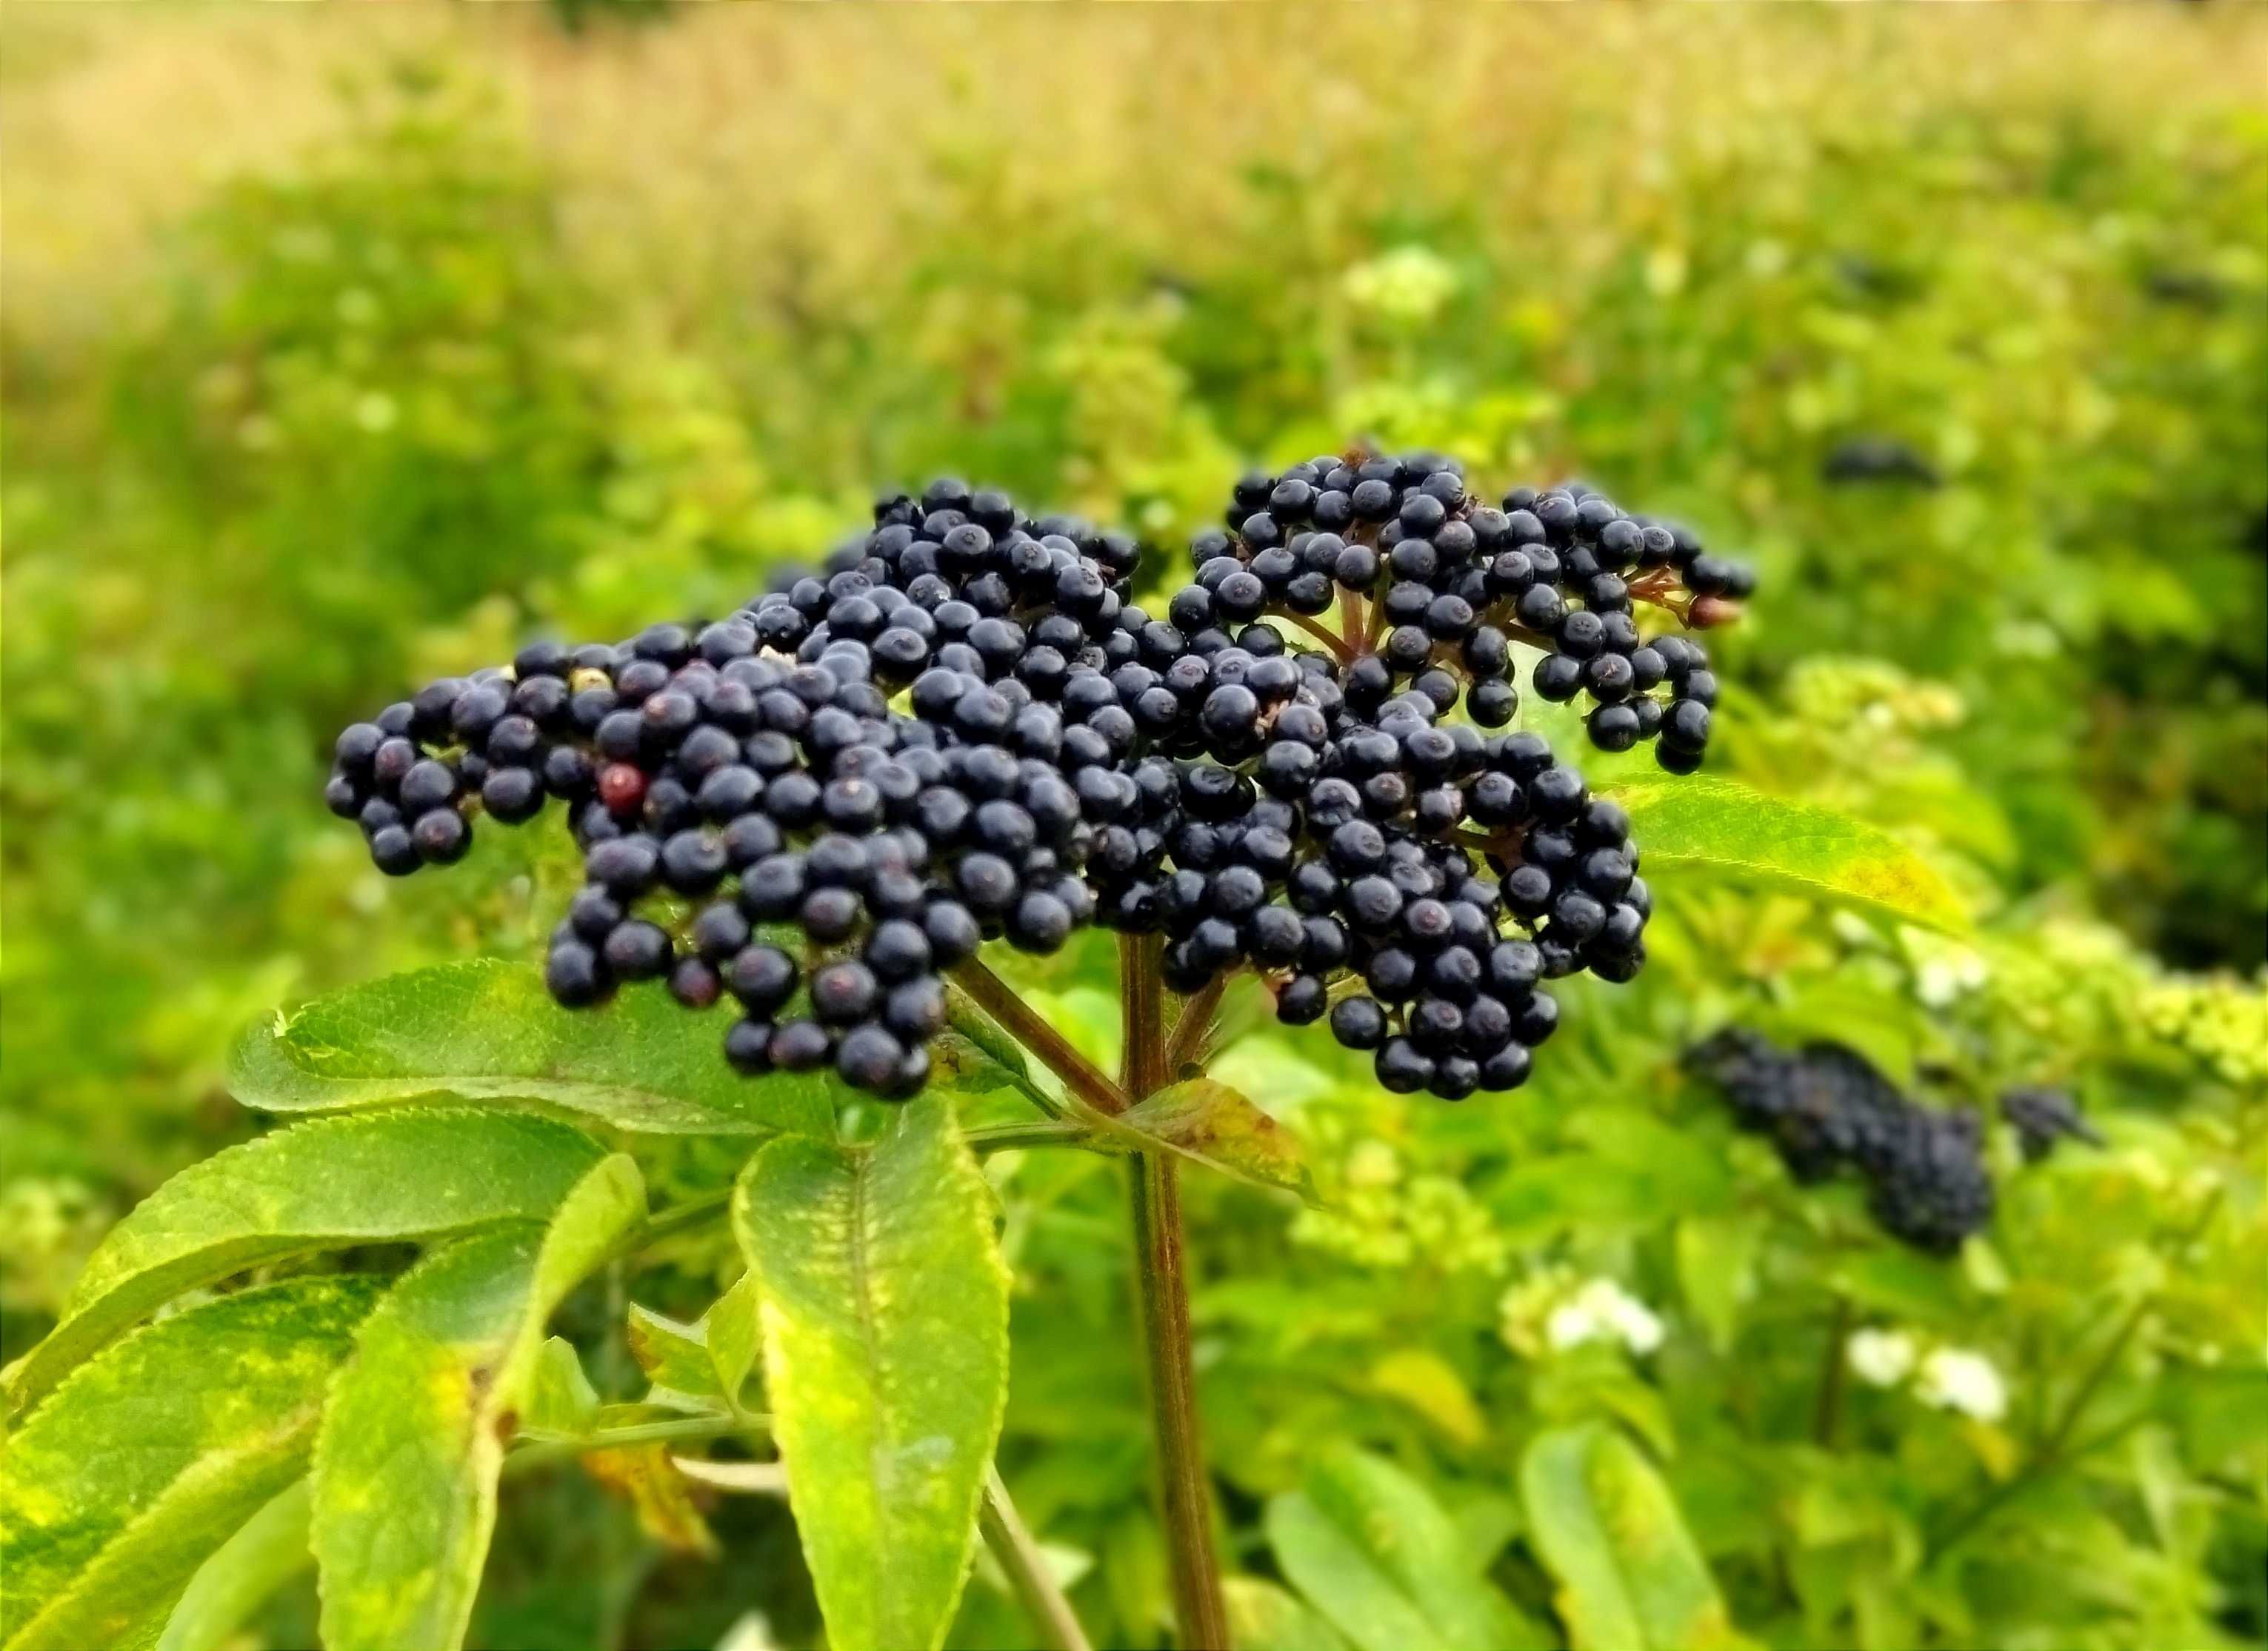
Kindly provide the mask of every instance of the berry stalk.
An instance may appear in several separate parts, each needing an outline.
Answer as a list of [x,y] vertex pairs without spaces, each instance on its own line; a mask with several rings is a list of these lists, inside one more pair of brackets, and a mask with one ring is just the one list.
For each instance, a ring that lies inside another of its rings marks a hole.
[[1055,1072],[1071,1093],[1097,1110],[1114,1115],[1127,1109],[1128,1095],[1090,1063],[1055,1028],[1036,1013],[1004,982],[980,961],[971,958],[955,969],[955,981],[970,998],[1028,1050]]

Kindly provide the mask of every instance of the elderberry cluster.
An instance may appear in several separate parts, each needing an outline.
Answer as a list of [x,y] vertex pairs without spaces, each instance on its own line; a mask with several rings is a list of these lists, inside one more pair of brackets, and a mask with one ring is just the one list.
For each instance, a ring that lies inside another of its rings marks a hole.
[[1994,1206],[1993,1184],[1981,1156],[1981,1121],[1974,1112],[1941,1110],[1911,1102],[1857,1052],[1838,1044],[1817,1042],[1787,1055],[1752,1031],[1729,1028],[1690,1051],[1690,1065],[1724,1089],[1741,1127],[1770,1137],[1793,1178],[1812,1184],[1848,1168],[1867,1183],[1869,1212],[1885,1230],[1908,1244],[1932,1253],[1949,1254],[1991,1220]]
[[1469,683],[1469,714],[1483,727],[1503,727],[1516,711],[1513,643],[1543,651],[1530,679],[1536,693],[1553,703],[1588,697],[1587,733],[1599,748],[1618,752],[1653,739],[1663,767],[1683,774],[1700,766],[1718,688],[1705,649],[1684,636],[1648,637],[1635,615],[1639,604],[1653,604],[1697,630],[1731,620],[1756,583],[1749,565],[1707,553],[1690,530],[1624,513],[1600,492],[1576,483],[1549,490],[1515,488],[1494,508],[1469,493],[1456,462],[1435,454],[1353,455],[1319,457],[1277,474],[1254,472],[1238,483],[1224,529],[1200,534],[1192,544],[1198,587],[1178,597],[1171,618],[1185,628],[1213,619],[1250,619],[1270,603],[1294,615],[1318,616],[1341,603],[1379,660],[1399,678],[1450,665]]
[[2045,1161],[2064,1139],[2075,1139],[2098,1147],[2104,1144],[2102,1138],[2082,1115],[2074,1098],[2067,1091],[2044,1087],[2019,1087],[2002,1094],[1998,1103],[2003,1117],[2014,1131],[2021,1153],[2027,1164]]
[[[588,879],[552,940],[546,979],[563,1006],[602,1003],[622,984],[658,979],[690,1008],[737,1001],[725,1053],[742,1072],[833,1070],[853,1086],[889,1096],[919,1088],[946,1010],[941,977],[991,937],[1045,954],[1087,923],[1161,937],[1166,984],[1191,994],[1245,967],[1264,978],[1286,1023],[1328,1019],[1340,1043],[1371,1053],[1382,1086],[1452,1097],[1520,1084],[1558,1013],[1542,984],[1586,968],[1617,982],[1638,972],[1651,903],[1626,817],[1531,733],[1506,733],[1512,635],[1450,586],[1497,576],[1506,555],[1579,567],[1619,516],[1565,490],[1505,512],[1475,509],[1447,461],[1356,458],[1275,479],[1235,538],[1200,536],[1200,576],[1154,616],[1129,600],[1138,546],[1069,517],[1027,518],[1004,495],[947,480],[879,502],[871,528],[716,623],[658,625],[620,645],[531,645],[507,667],[440,682],[341,734],[327,799],[363,829],[375,863],[396,875],[462,858],[476,812],[514,824],[563,801]],[[1713,682],[1692,645],[1671,637],[1643,648],[1703,715],[1694,732],[1668,712],[1662,750],[1697,755]],[[1432,579],[1423,650],[1396,623],[1373,637],[1360,561],[1391,563],[1394,612]],[[1686,556],[1685,616],[1726,579]],[[1261,545],[1277,513],[1315,524]],[[1344,598],[1339,630],[1310,623]]]

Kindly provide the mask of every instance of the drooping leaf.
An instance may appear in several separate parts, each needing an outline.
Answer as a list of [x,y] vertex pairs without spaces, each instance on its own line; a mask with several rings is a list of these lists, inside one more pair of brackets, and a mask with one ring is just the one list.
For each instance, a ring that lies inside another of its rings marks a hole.
[[0,1463],[0,1643],[10,1651],[72,1651],[122,1642],[171,1609],[203,1561],[258,1510],[304,1474],[327,1388],[382,1286],[369,1279],[320,1276],[250,1289],[187,1309],[126,1337],[68,1377],[11,1437]]
[[603,1147],[564,1124],[524,1113],[438,1107],[375,1116],[313,1120],[217,1153],[166,1182],[112,1230],[90,1258],[65,1306],[61,1324],[9,1372],[9,1394],[18,1404],[33,1402],[78,1361],[140,1316],[183,1293],[258,1264],[358,1243],[426,1238],[548,1213],[603,1154]]
[[1241,1651],[1344,1651],[1348,1642],[1311,1608],[1278,1586],[1254,1578],[1231,1577],[1223,1580],[1222,1587],[1232,1643]]
[[997,1247],[991,1195],[939,1097],[909,1102],[893,1130],[871,1145],[850,1148],[789,1137],[766,1145],[743,1174],[734,1203],[734,1225],[757,1283],[767,1391],[800,1536],[835,1651],[910,1651],[940,1643],[962,1586],[975,1536],[977,1504],[1005,1405],[1008,1275]]
[[200,1566],[167,1619],[154,1651],[220,1651],[248,1618],[293,1579],[313,1566],[309,1542],[310,1492],[303,1476],[259,1510]]
[[688,1013],[660,992],[630,989],[604,1008],[570,1012],[553,1003],[534,968],[492,960],[472,960],[389,977],[318,1000],[249,1032],[234,1051],[230,1087],[245,1104],[268,1111],[331,1111],[451,1094],[473,1099],[519,1099],[600,1118],[627,1130],[657,1133],[765,1134],[777,1131],[827,1132],[831,1126],[833,1080],[780,1073],[755,1082],[739,1076],[723,1059],[719,1021]]
[[1815,804],[1760,792],[1732,781],[1697,777],[1674,781],[1629,785],[1613,792],[1631,814],[1632,834],[1649,878],[1663,868],[1719,873],[1885,912],[1904,920],[1954,932],[1967,927],[1967,915],[1951,888],[1933,869],[1898,840],[1872,825]]
[[1712,1576],[1685,1525],[1668,1486],[1631,1442],[1606,1424],[1587,1424],[1550,1431],[1533,1441],[1522,1462],[1521,1489],[1533,1539],[1559,1586],[1557,1601],[1575,1651],[1705,1651],[1740,1645]]
[[1423,1486],[1394,1465],[1370,1453],[1344,1448],[1328,1452],[1310,1468],[1301,1490],[1274,1497],[1266,1509],[1266,1531],[1284,1573],[1336,1628],[1362,1651],[1403,1651],[1422,1646],[1439,1651],[1500,1651],[1550,1645],[1550,1638],[1478,1573],[1454,1523]]
[[667,1445],[657,1442],[593,1451],[579,1458],[583,1468],[595,1481],[630,1504],[644,1533],[674,1552],[715,1558],[719,1551],[718,1542],[693,1497],[691,1481],[673,1462]]
[[320,1570],[322,1640],[330,1651],[453,1651],[465,1632],[494,1523],[497,1472],[543,1340],[542,1325],[559,1299],[645,1215],[644,1190],[633,1161],[620,1154],[601,1161],[570,1195],[546,1226],[525,1222],[458,1240],[406,1273],[357,1334],[355,1357],[339,1375],[325,1414],[314,1460],[313,1543]]
[[1211,1079],[1195,1079],[1159,1089],[1116,1117],[1073,1102],[1079,1116],[1089,1124],[1138,1150],[1162,1145],[1175,1154],[1248,1183],[1294,1193],[1310,1204],[1315,1201],[1314,1184],[1299,1139],[1240,1092]]

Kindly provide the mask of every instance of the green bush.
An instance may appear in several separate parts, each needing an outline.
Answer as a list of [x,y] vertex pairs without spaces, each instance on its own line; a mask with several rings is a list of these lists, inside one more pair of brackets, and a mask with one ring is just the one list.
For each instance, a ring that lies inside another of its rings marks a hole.
[[[2268,1049],[2268,128],[2231,79],[2152,92],[2258,51],[2257,18],[2156,16],[2124,85],[2121,19],[2028,22],[2026,63],[1992,73],[2010,38],[1807,15],[1579,29],[1525,125],[1482,78],[1444,74],[1413,111],[1411,41],[1365,54],[1263,25],[902,25],[918,49],[879,54],[856,18],[805,24],[888,92],[794,75],[773,95],[814,131],[877,100],[895,113],[880,166],[853,140],[760,199],[711,184],[690,158],[651,207],[528,111],[519,77],[615,72],[659,102],[756,20],[680,11],[664,27],[558,39],[453,24],[395,67],[342,33],[332,54],[365,58],[328,136],[210,187],[107,276],[132,298],[90,345],[24,302],[5,318],[4,1034],[0,1332],[12,1358],[52,1324],[85,1252],[162,1176],[250,1127],[222,1095],[230,1041],[274,1007],[453,953],[534,956],[565,888],[556,855],[491,837],[450,888],[381,885],[316,801],[328,732],[400,685],[504,655],[529,630],[615,634],[664,608],[713,614],[858,519],[864,487],[950,467],[1137,526],[1172,564],[1241,455],[1292,458],[1366,434],[1459,450],[1492,479],[1580,474],[1756,552],[1767,593],[1726,653],[1725,770],[1874,822],[1928,859],[1971,919],[1952,937],[1737,879],[1684,882],[1638,985],[1585,992],[1538,1083],[1510,1103],[1409,1106],[1249,1012],[1219,1071],[1302,1138],[1319,1204],[1192,1179],[1201,1401],[1248,1642],[1308,1647],[1335,1610],[1316,1510],[1354,1506],[1456,1534],[1457,1574],[1604,1646],[1616,1624],[1570,1609],[1536,1508],[1584,1476],[1623,1485],[1626,1448],[1653,1464],[1736,1632],[1767,1645],[2112,1647],[2255,1644],[2268,1628],[2263,1141]],[[1121,1189],[1102,1160],[1038,1153],[990,1161],[1017,1294],[1003,1470],[1099,1640],[1164,1644],[1167,1584],[1128,1367]],[[2014,1084],[2068,1085],[2108,1141],[2027,1167],[1996,1130],[1997,1223],[1950,1264],[1889,1246],[1846,1188],[1802,1189],[1679,1065],[1687,1045],[1727,1021],[1849,1044],[1933,1102],[1983,1107]],[[712,1559],[659,1505],[556,1470],[514,1479],[473,1644],[814,1644],[819,1620],[785,1509],[767,1496],[711,1497]],[[1147,120],[1222,134],[1093,199],[1035,181],[1030,98],[1057,58],[1138,76]],[[1018,984],[1099,1060],[1118,1036],[1101,948]],[[561,1309],[602,1398],[635,1401],[648,1380],[615,1348],[627,1303],[601,1279]],[[739,1269],[728,1239],[677,1240],[644,1306],[689,1316]],[[699,1146],[644,1144],[640,1168],[667,1196],[713,1192],[731,1167]],[[968,1589],[953,1644],[1026,1644],[1027,1621],[988,1577]],[[267,1608],[260,1643],[307,1644],[315,1604],[303,1580]],[[19,98],[68,85],[69,54],[26,70]],[[1663,1643],[1729,1643],[1703,1612]],[[675,223],[679,240],[624,248],[613,237]],[[11,174],[11,194],[101,186]]]

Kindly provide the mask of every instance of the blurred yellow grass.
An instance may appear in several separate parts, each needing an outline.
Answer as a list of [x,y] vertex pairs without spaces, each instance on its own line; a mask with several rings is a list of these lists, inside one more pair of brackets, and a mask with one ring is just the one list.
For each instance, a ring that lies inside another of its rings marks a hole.
[[[1607,259],[1653,216],[1705,203],[1711,177],[1756,146],[1825,151],[1932,107],[1970,109],[2019,151],[2077,109],[2109,118],[2260,119],[2268,15],[2261,6],[1933,9],[1909,8],[1219,10],[682,8],[666,26],[563,35],[539,6],[85,8],[8,8],[7,233],[0,261],[17,326],[92,325],[142,234],[234,169],[290,157],[342,118],[335,85],[406,57],[475,66],[503,88],[517,129],[563,173],[572,244],[597,271],[627,276],[665,326],[700,306],[792,281],[806,300],[856,307],[860,271],[947,207],[967,212],[972,169],[985,180],[982,226],[1002,237],[1094,233],[1201,265],[1209,237],[1249,215],[1249,171],[1424,178],[1426,199],[1467,201],[1531,234],[1548,225],[1571,269]],[[1296,228],[1322,265],[1335,264],[1348,241],[1333,191]]]

